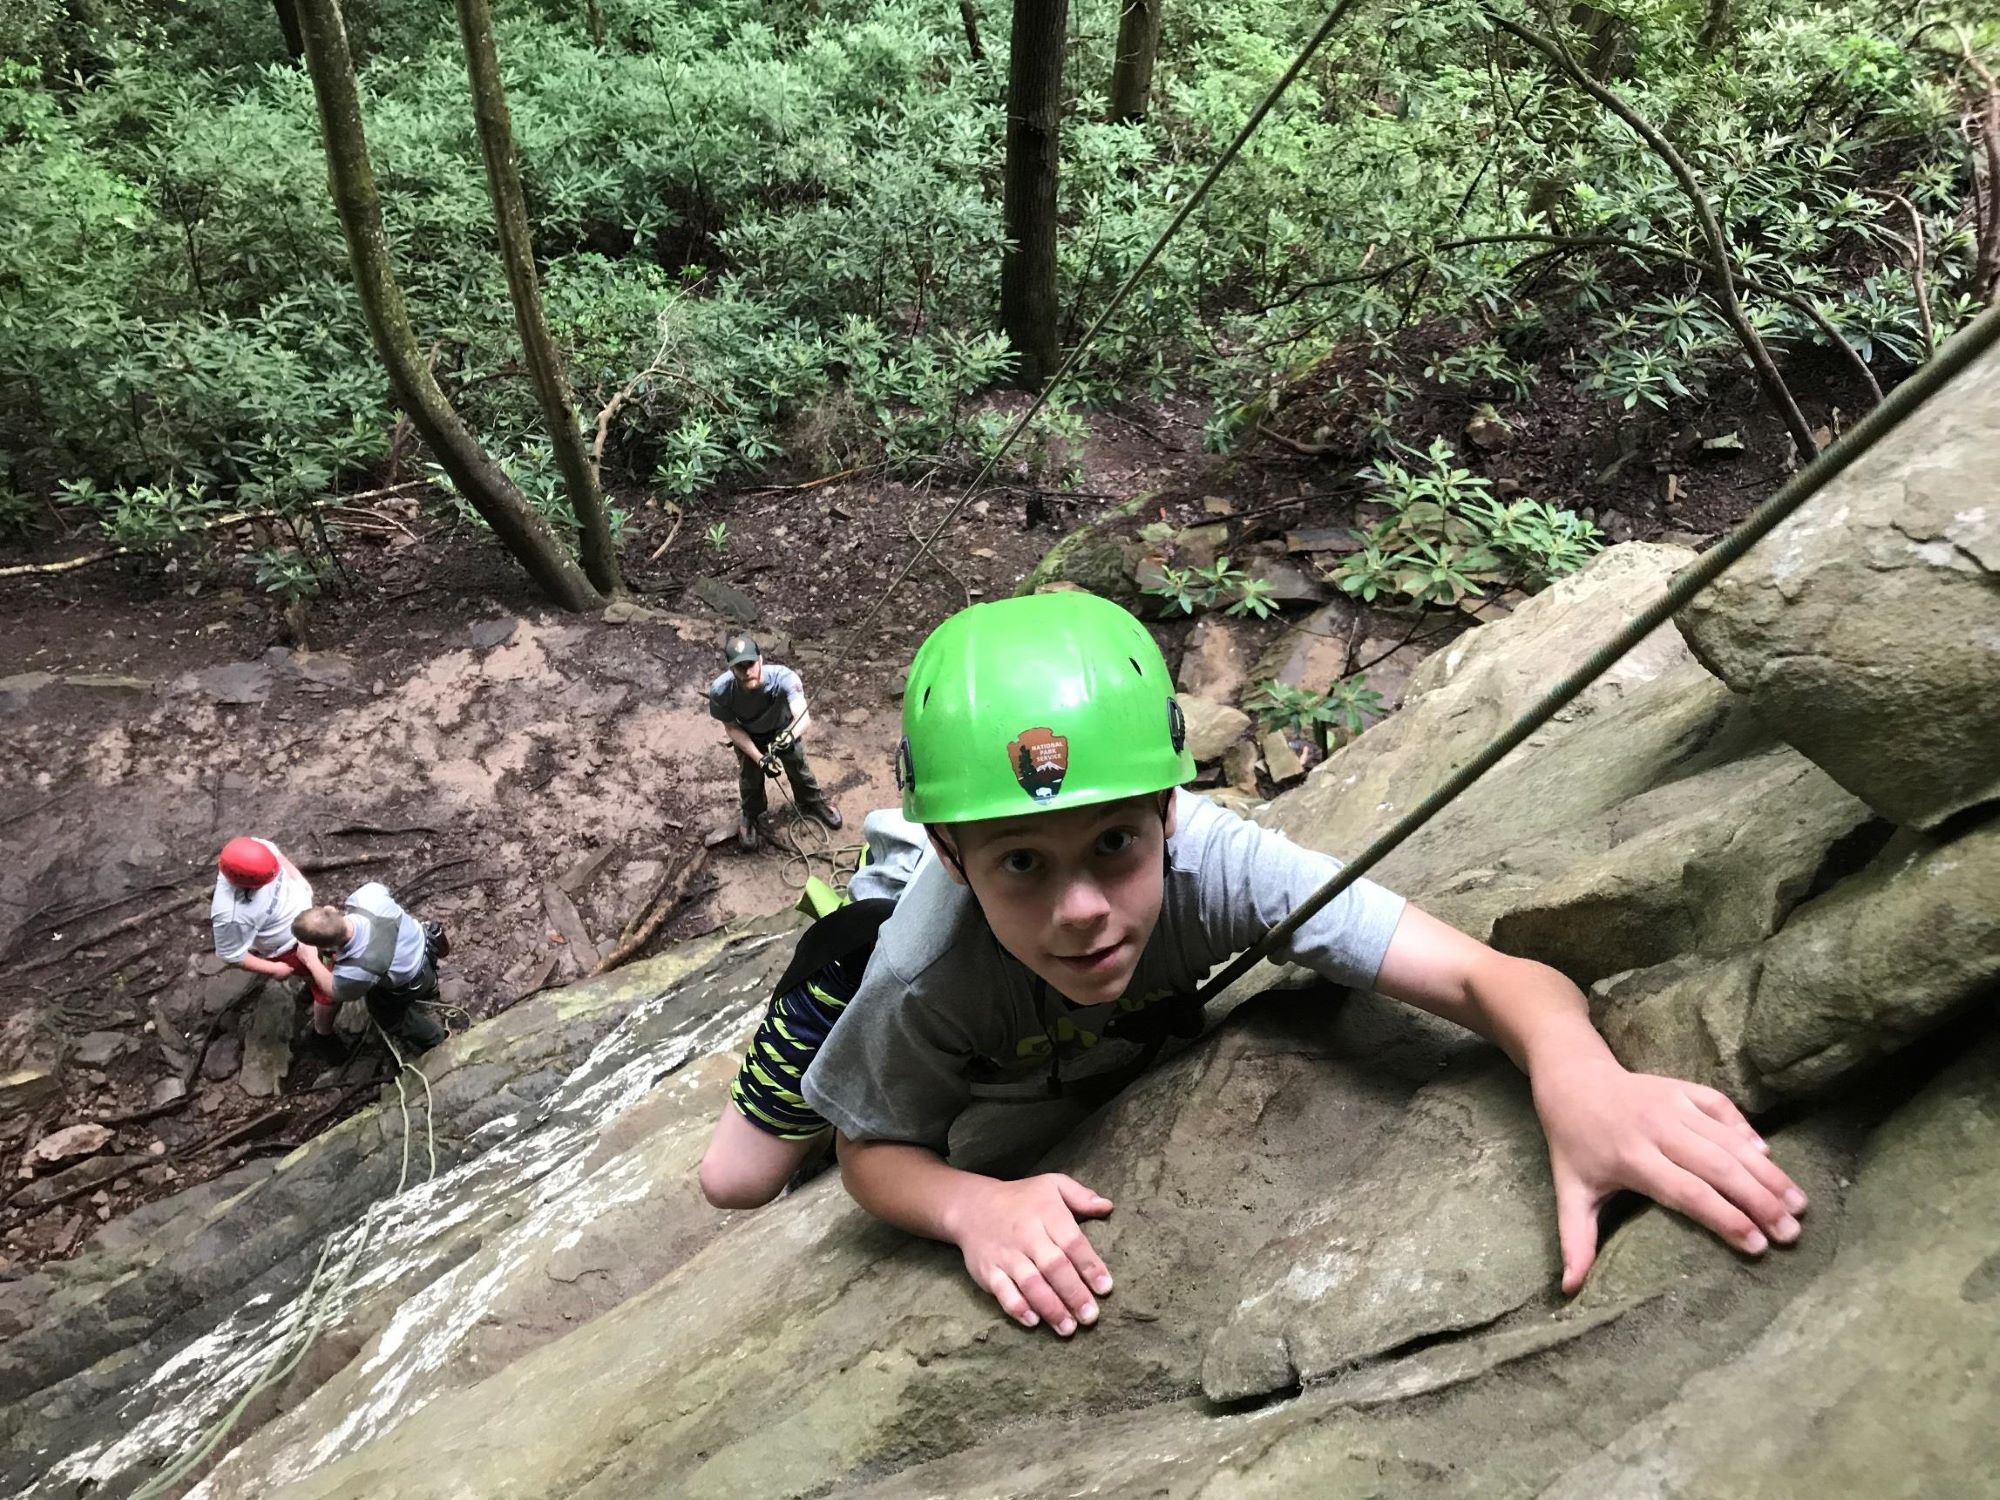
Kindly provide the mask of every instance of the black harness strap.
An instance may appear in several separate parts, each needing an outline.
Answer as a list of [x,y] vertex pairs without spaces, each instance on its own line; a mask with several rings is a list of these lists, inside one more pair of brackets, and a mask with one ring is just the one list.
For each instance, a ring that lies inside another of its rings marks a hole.
[[881,926],[896,907],[894,898],[875,898],[851,902],[816,920],[800,937],[790,964],[771,992],[780,996],[801,985],[830,963],[873,949]]

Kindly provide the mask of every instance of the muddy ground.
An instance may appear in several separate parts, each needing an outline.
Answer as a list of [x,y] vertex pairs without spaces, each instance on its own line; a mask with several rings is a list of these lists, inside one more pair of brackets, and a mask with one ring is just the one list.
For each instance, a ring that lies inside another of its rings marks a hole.
[[[210,956],[206,914],[216,848],[238,832],[270,836],[307,870],[324,899],[379,878],[453,934],[444,993],[453,1030],[581,973],[614,944],[666,871],[735,826],[734,764],[702,698],[724,634],[741,623],[804,675],[816,719],[808,750],[848,827],[832,837],[797,829],[798,851],[714,849],[649,948],[792,903],[808,865],[824,876],[849,863],[865,812],[891,803],[901,675],[921,635],[967,601],[1009,595],[1055,541],[1086,522],[1132,537],[1143,523],[1225,526],[1225,547],[1282,556],[1292,531],[1353,524],[1360,459],[1308,386],[1271,420],[1272,437],[1228,462],[1200,451],[1201,412],[1184,405],[1095,418],[1079,484],[1065,492],[1015,482],[986,490],[867,625],[856,628],[964,482],[916,486],[863,471],[825,484],[806,474],[712,498],[681,527],[638,498],[623,549],[634,604],[584,618],[545,609],[489,540],[417,495],[387,497],[337,520],[343,582],[312,605],[303,644],[236,554],[140,568],[115,563],[0,583],[0,1132],[0,1277],[73,1252],[102,1220],[259,1154],[285,1150],[375,1095],[392,1064],[364,1037],[343,1066],[291,1058],[306,1008],[292,986],[255,989]],[[1670,427],[1582,412],[1516,425],[1505,450],[1481,455],[1457,432],[1466,415],[1441,405],[1435,418],[1491,476],[1520,475],[1542,497],[1607,514],[1613,535],[1702,541],[1748,511],[1786,472],[1780,437],[1745,394]],[[1393,697],[1419,656],[1470,623],[1464,616],[1339,615],[1338,599],[1242,631],[1248,660],[1291,649],[1308,685],[1408,640],[1370,675]],[[27,1159],[51,1132],[100,1124],[73,1164]],[[88,551],[88,538],[46,538],[0,562],[45,560]],[[1750,434],[1743,450],[1689,447],[1687,429]],[[9,1097],[4,1074],[26,1067],[53,1075]],[[1189,629],[1182,619],[1158,626],[1172,662]]]

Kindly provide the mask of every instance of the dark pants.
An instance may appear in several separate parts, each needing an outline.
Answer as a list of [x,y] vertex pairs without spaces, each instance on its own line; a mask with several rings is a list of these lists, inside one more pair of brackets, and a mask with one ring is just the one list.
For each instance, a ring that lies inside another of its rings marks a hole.
[[[795,742],[788,749],[778,752],[778,757],[791,786],[793,796],[803,812],[825,807],[824,794],[811,769],[801,745]],[[767,778],[760,764],[742,756],[739,750],[739,790],[743,814],[753,822],[764,814],[768,807]],[[773,734],[750,734],[751,738],[761,752],[767,750]]]
[[370,1016],[383,1032],[420,1050],[427,1049],[443,1040],[447,1033],[435,1018],[417,1007],[438,998],[437,941],[433,933],[427,930],[423,965],[417,976],[404,985],[378,984],[365,998]]

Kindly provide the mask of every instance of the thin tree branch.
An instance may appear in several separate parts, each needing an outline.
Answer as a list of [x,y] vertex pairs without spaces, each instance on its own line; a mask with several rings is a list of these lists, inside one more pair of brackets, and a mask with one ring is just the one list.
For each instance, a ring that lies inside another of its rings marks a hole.
[[1734,262],[1711,204],[1685,160],[1667,139],[1616,93],[1585,74],[1566,51],[1553,40],[1488,11],[1487,21],[1537,52],[1566,77],[1629,127],[1670,168],[1695,214],[1709,252],[1710,278],[1725,318],[1737,335],[1761,388],[1788,428],[1802,459],[1815,457],[1820,448],[1760,336],[1749,322],[1736,295]]

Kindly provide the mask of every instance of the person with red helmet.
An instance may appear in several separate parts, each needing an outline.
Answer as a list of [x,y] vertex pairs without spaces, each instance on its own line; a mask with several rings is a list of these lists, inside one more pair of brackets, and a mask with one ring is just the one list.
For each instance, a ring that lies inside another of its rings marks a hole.
[[218,858],[218,874],[211,904],[211,922],[215,951],[225,962],[274,979],[300,975],[306,980],[312,1001],[312,1029],[322,1035],[332,1035],[335,1011],[331,975],[315,950],[298,942],[291,931],[293,919],[313,905],[313,892],[303,873],[269,840],[238,836],[227,841]]

